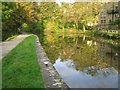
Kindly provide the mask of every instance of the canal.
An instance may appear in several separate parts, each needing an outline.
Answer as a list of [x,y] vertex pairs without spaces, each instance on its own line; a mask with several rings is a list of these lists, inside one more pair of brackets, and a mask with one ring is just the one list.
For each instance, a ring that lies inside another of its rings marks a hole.
[[113,39],[113,43],[109,43],[102,39],[94,37],[95,36],[89,36],[77,34],[78,35],[70,34],[69,35],[65,37],[57,35],[51,34],[47,34],[49,35],[45,35],[41,42],[49,58],[53,64],[53,65],[57,71],[66,83],[70,88],[118,88],[118,78],[120,70],[118,67],[120,67],[118,63],[119,59],[120,50],[119,45],[119,41],[114,41]]

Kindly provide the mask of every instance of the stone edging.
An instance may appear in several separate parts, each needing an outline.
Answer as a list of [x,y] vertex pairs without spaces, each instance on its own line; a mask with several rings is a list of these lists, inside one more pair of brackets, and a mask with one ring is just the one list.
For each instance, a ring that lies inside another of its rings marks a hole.
[[68,88],[68,87],[58,73],[55,69],[50,61],[47,56],[42,46],[39,41],[39,39],[36,35],[36,49],[39,65],[40,63],[41,70],[45,84],[45,88],[59,88],[63,89]]

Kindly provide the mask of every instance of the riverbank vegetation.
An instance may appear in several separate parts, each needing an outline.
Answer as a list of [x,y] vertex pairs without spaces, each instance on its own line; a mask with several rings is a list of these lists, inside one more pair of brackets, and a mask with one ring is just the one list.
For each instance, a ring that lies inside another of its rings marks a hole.
[[101,30],[103,31],[97,31],[91,32],[96,36],[103,37],[109,39],[114,39],[112,40],[119,39],[120,39],[120,32],[116,31],[111,32],[113,31],[107,31]]
[[[72,4],[65,3],[61,3],[61,5],[58,4],[54,2],[50,2],[38,3],[40,4],[39,6],[37,2],[16,2],[2,2],[2,17],[3,31],[2,29],[3,34],[3,38],[2,39],[4,40],[10,36],[16,34],[20,33],[23,31],[34,33],[38,34],[42,32],[42,30],[48,30],[48,29],[53,31],[54,30],[60,30],[62,29],[64,31],[70,28],[74,29],[72,30],[77,30],[77,31],[81,29],[82,30],[85,32],[85,30],[90,28],[90,26],[88,26],[88,23],[94,22],[94,25],[97,21],[97,18],[100,12],[101,8],[101,4],[99,3],[70,3]],[[88,7],[85,7],[86,6]]]
[[[90,35],[73,34],[74,33],[67,35],[67,36],[63,38],[64,37],[58,37],[58,35],[51,33],[53,34],[48,34],[44,36],[44,40],[42,42],[42,46],[44,47],[45,51],[53,64],[57,62],[55,61],[59,58],[61,58],[62,61],[60,62],[64,62],[68,60],[73,60],[73,61],[75,65],[76,70],[80,70],[90,66],[97,66],[98,64],[99,69],[107,68],[111,66],[115,67],[117,71],[118,70],[119,72],[118,67],[118,63],[119,53],[120,47],[119,48],[119,43],[118,39],[117,41],[115,40],[97,37],[94,37]],[[90,32],[88,33],[90,34]],[[70,67],[72,67],[71,65]]]
[[[69,33],[75,33],[82,34],[80,33],[88,34],[89,31],[96,36],[113,39],[119,39],[120,37],[119,33],[109,32],[103,31],[105,30],[99,31],[97,29],[97,22],[99,18],[98,18],[101,12],[102,7],[100,2],[94,3],[96,2],[92,3],[88,2],[88,3],[81,2],[81,3],[76,2],[74,3],[68,3],[62,2],[64,3],[48,2],[25,2],[2,2],[2,22],[3,28],[2,33],[2,40],[6,40],[7,38],[17,34],[19,34],[24,31],[25,32],[36,33],[34,34],[40,35],[41,33],[41,36],[44,35],[44,32],[48,32],[60,34],[60,33],[64,35],[63,37],[65,37],[65,34],[69,35]],[[116,25],[119,24],[119,19],[110,23],[114,24],[113,23]],[[92,32],[93,30],[97,30],[93,32]]]
[[[38,63],[36,52],[36,46],[35,42],[36,37],[33,35],[31,35],[18,45],[6,56],[2,59],[2,88],[44,88],[44,84],[42,75],[41,70]],[[24,46],[24,50],[23,48]]]
[[13,36],[12,36],[6,39],[5,41],[9,41],[17,37],[19,35],[15,35]]

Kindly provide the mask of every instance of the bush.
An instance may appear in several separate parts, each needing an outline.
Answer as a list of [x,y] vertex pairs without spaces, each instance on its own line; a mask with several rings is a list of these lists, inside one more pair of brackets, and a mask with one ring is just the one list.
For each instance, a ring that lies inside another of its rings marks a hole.
[[111,32],[99,31],[94,31],[94,35],[97,36],[101,36],[105,38],[112,39],[120,39],[120,34],[119,33]]
[[30,31],[30,28],[28,24],[27,23],[23,23],[22,26],[22,30],[26,31]]

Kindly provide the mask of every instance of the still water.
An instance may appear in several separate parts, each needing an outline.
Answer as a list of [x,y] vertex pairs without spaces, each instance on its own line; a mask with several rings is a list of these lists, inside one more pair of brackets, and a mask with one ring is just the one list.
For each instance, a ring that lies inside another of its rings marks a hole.
[[101,69],[97,69],[99,68],[94,66],[91,67],[87,67],[82,70],[78,70],[78,72],[73,66],[74,64],[71,65],[72,62],[73,64],[73,60],[69,60],[69,59],[63,62],[62,62],[60,58],[59,57],[56,61],[56,64],[55,62],[54,66],[58,72],[59,72],[61,76],[70,88],[117,88],[118,86],[118,72],[112,67],[105,68]]
[[81,36],[73,37],[64,37],[66,38],[61,37],[57,37],[48,35],[49,36],[45,36],[43,41],[42,44],[49,58],[53,64],[53,65],[63,79],[70,88],[118,88],[118,78],[119,72],[120,70],[118,69],[119,65],[118,66],[119,56],[119,48],[117,47],[119,43],[115,42],[115,46],[114,44],[109,45],[107,42],[94,38],[84,36],[80,37]]

